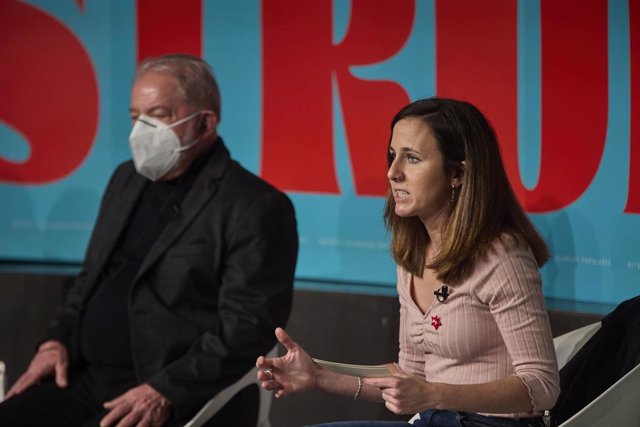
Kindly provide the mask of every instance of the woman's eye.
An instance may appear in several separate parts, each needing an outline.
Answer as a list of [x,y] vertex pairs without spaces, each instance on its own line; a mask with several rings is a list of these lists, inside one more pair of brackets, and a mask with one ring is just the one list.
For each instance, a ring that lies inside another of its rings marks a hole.
[[410,155],[408,155],[407,158],[410,163],[415,163],[419,162],[419,160],[416,156]]

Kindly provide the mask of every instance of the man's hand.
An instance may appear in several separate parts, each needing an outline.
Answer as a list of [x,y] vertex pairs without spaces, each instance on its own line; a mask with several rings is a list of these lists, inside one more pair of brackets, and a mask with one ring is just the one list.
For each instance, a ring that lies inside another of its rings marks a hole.
[[7,398],[20,393],[49,376],[55,374],[55,379],[58,386],[63,388],[67,386],[68,382],[67,376],[68,364],[68,353],[66,348],[61,342],[54,340],[49,340],[40,345],[27,370],[16,382],[7,393]]
[[171,402],[168,400],[148,384],[143,384],[133,388],[116,398],[104,404],[104,408],[111,410],[100,422],[100,427],[113,426],[117,421],[117,427],[126,427],[130,426],[145,427],[151,427],[162,426],[169,417],[171,409]]

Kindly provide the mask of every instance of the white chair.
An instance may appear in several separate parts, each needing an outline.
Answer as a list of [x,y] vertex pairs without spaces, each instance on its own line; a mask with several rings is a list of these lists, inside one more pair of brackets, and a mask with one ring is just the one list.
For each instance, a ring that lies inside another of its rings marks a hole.
[[[247,386],[251,384],[257,384],[259,391],[259,410],[257,423],[257,427],[270,427],[269,415],[271,406],[273,393],[263,389],[260,385],[260,381],[256,378],[258,370],[255,366],[240,379],[217,394],[205,404],[202,408],[184,427],[199,427],[203,425],[225,405],[230,399]],[[272,349],[267,357],[277,357],[277,346]]]
[[640,363],[598,397],[568,420],[558,427],[589,427],[594,426],[640,427]]
[[0,402],[4,401],[6,383],[5,370],[5,365],[3,361],[0,361]]
[[558,362],[558,368],[561,369],[580,349],[597,331],[601,326],[600,322],[596,322],[574,330],[554,338],[554,345]]
[[[640,365],[639,364],[576,414],[558,427],[606,427],[610,426],[623,427],[640,427]],[[572,331],[554,338],[554,345],[558,361],[559,369],[563,367],[597,331],[601,325],[600,321]],[[410,424],[419,419],[419,413],[409,420]]]
[[[586,406],[558,427],[594,427],[605,426],[628,427],[640,427],[640,364],[635,367]],[[600,326],[600,321],[560,336],[554,339],[558,361],[559,368],[563,367],[596,332]]]

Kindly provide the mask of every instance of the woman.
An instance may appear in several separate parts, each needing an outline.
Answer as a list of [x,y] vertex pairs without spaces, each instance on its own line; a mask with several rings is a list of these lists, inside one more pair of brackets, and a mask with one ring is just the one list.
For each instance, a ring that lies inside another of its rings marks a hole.
[[261,385],[279,397],[314,388],[358,399],[381,401],[394,413],[405,414],[421,413],[416,426],[542,426],[541,412],[552,407],[559,393],[557,364],[538,269],[548,258],[547,247],[515,198],[504,170],[495,133],[485,117],[470,103],[447,99],[431,98],[417,101],[403,108],[393,119],[388,153],[390,190],[385,210],[385,222],[392,235],[391,248],[397,264],[397,284],[400,301],[400,342],[398,372],[384,378],[359,378],[338,374],[314,364],[308,354],[280,328],[275,335],[287,350],[286,356],[270,359],[259,357],[257,363]]

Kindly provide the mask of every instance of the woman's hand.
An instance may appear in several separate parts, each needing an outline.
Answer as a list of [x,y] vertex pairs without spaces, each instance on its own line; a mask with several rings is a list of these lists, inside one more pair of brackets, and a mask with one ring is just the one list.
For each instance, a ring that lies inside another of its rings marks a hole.
[[256,365],[260,370],[256,377],[261,381],[261,385],[265,390],[275,391],[275,397],[277,398],[304,391],[317,387],[316,373],[317,367],[309,355],[295,342],[290,337],[283,328],[277,328],[275,334],[279,342],[286,348],[287,352],[284,356],[273,358],[258,357]]
[[374,378],[372,377],[364,378],[363,383],[377,387],[381,390],[385,405],[389,410],[397,414],[413,414],[431,408],[437,408],[437,403],[435,396],[435,389],[434,384],[425,381],[415,376],[400,372],[391,376]]

